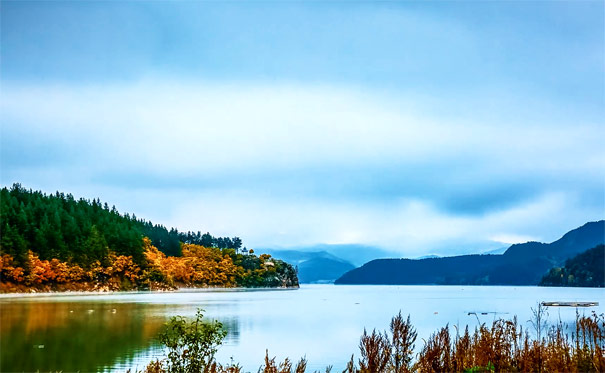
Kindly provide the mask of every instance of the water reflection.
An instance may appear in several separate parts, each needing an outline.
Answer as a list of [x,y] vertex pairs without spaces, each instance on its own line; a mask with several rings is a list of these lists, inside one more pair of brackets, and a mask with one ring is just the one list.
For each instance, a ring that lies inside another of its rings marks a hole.
[[0,335],[2,343],[0,351],[0,371],[95,371],[100,368],[113,366],[118,359],[127,361],[140,351],[148,350],[165,320],[162,313],[139,304],[25,302],[23,303],[4,303],[0,305]]
[[[194,316],[196,310],[201,304],[170,304],[138,302],[136,298],[121,299],[117,295],[115,300],[102,295],[97,298],[89,297],[62,297],[54,299],[50,297],[15,299],[0,301],[0,372],[27,371],[99,371],[135,367],[142,369],[147,361],[163,356],[163,352],[157,343],[156,337],[169,317],[176,315]],[[232,317],[223,319],[217,317],[225,326],[228,331],[227,343],[237,344],[239,336],[238,318]],[[209,308],[216,308],[210,303]]]

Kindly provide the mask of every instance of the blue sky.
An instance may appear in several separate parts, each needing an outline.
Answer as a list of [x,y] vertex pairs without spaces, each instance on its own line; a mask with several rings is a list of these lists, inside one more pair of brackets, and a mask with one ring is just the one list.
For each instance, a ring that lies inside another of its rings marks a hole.
[[250,2],[128,1],[1,1],[1,63],[2,185],[20,182],[25,186],[50,192],[58,189],[88,198],[101,198],[123,211],[184,230],[204,230],[220,235],[240,235],[248,246],[299,246],[320,243],[359,243],[380,246],[408,256],[478,252],[532,239],[552,241],[571,228],[605,216],[605,187],[604,4],[600,1],[430,1],[390,2],[256,1]]

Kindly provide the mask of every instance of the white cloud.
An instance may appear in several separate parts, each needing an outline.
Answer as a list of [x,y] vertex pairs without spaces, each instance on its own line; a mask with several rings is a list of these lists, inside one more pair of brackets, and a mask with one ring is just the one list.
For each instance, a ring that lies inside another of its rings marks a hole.
[[[498,97],[489,97],[491,115],[482,112],[461,114],[443,100],[374,92],[361,92],[353,87],[233,84],[147,80],[137,84],[82,86],[43,86],[3,85],[1,107],[3,136],[23,147],[35,140],[58,154],[70,151],[77,155],[43,168],[21,164],[18,150],[3,159],[3,182],[20,181],[29,186],[74,188],[91,198],[102,192],[110,203],[118,199],[126,210],[183,229],[208,230],[219,235],[241,235],[250,246],[328,243],[367,243],[388,247],[412,256],[429,252],[446,254],[492,241],[511,243],[531,236],[548,241],[588,220],[600,218],[602,206],[581,204],[578,195],[589,195],[600,202],[605,172],[604,127],[578,116],[572,124],[560,119],[556,110],[536,121],[496,115],[510,110],[527,111],[514,102],[492,107]],[[473,204],[496,204],[476,215],[448,211],[442,206],[444,198],[465,206],[463,196]],[[141,184],[131,183],[137,177],[144,178]],[[439,110],[432,111],[429,105],[441,105]],[[178,186],[184,180],[194,185]],[[152,210],[148,205],[163,206]],[[510,184],[519,190],[508,190]]]
[[[557,166],[575,169],[592,156],[592,163],[604,164],[603,157],[594,158],[600,136],[605,133],[600,125],[579,120],[568,126],[556,126],[542,123],[486,121],[470,117],[451,119],[446,116],[434,117],[430,112],[414,109],[424,103],[405,96],[395,97],[377,93],[362,93],[353,89],[324,86],[265,86],[145,81],[135,85],[81,86],[4,86],[2,105],[4,131],[21,127],[53,141],[66,138],[92,146],[100,160],[124,167],[132,167],[156,170],[164,167],[176,171],[220,170],[225,167],[240,169],[251,167],[291,168],[328,162],[334,164],[376,163],[397,161],[405,163],[442,161],[449,158],[474,157],[478,160],[468,165],[474,168],[481,158],[485,162],[495,162],[496,166],[529,169]],[[523,162],[509,162],[522,157],[526,157]]]

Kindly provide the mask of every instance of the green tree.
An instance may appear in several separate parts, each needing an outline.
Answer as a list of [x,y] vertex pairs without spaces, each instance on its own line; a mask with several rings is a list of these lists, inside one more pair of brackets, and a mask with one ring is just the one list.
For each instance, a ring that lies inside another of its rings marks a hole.
[[108,252],[108,248],[107,243],[103,235],[100,233],[94,224],[91,228],[89,236],[84,245],[84,251],[83,255],[84,257],[80,259],[85,265],[89,266],[92,262],[96,260],[103,261],[107,256]]

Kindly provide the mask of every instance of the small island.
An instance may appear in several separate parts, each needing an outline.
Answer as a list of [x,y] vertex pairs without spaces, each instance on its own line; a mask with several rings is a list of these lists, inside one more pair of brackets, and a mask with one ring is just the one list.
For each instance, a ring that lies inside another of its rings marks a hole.
[[185,233],[140,219],[134,215],[122,214],[99,200],[76,199],[70,194],[59,193],[47,195],[39,191],[28,190],[15,183],[10,189],[5,187],[0,192],[2,223],[2,237],[0,241],[0,293],[29,292],[86,291],[172,290],[185,287],[298,287],[297,271],[290,264],[273,258],[269,254],[255,255],[254,250],[242,249],[242,240],[238,237],[214,237],[208,233],[194,232]]

